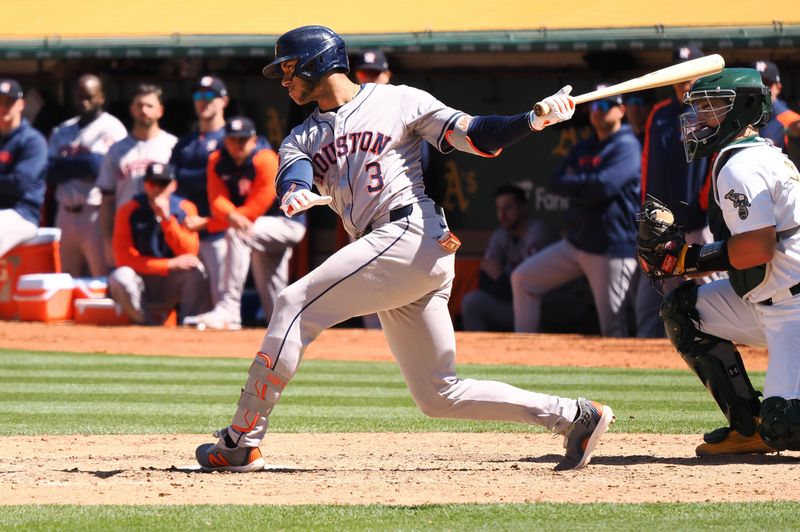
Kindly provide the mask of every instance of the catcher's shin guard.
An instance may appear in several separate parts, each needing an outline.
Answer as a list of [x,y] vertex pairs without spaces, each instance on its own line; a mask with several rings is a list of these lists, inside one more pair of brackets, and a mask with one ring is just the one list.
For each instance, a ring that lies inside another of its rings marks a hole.
[[278,400],[289,379],[279,374],[272,369],[272,362],[269,356],[259,351],[250,367],[247,382],[241,393],[237,408],[231,426],[236,431],[244,435],[255,432],[261,435],[266,431],[267,419]]
[[754,389],[749,379],[740,354],[732,342],[699,331],[694,324],[700,319],[695,308],[697,297],[697,286],[690,281],[681,284],[664,299],[659,314],[665,325],[667,335],[689,367],[695,372],[712,395],[733,429],[746,436],[754,435],[756,428],[754,418],[758,417],[760,408],[759,394]]
[[769,397],[764,400],[761,409],[761,421],[758,430],[763,440],[776,450],[800,450],[800,399],[787,400],[781,397]]

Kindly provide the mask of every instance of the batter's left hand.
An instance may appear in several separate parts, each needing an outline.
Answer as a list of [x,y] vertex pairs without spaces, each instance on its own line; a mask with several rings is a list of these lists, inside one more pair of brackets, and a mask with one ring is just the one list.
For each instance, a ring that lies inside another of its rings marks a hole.
[[307,189],[296,190],[296,186],[294,183],[287,193],[283,197],[281,203],[280,208],[287,216],[291,217],[295,214],[306,210],[317,205],[326,205],[332,202],[332,196],[321,196]]
[[539,116],[531,113],[531,128],[539,132],[546,127],[572,118],[575,110],[575,104],[573,99],[570,95],[572,87],[568,84],[553,95],[546,98],[541,102],[549,108],[549,113]]

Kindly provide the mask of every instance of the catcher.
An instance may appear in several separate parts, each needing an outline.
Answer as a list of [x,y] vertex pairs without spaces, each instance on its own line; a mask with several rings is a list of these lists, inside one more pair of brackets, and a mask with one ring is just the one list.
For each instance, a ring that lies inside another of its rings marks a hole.
[[[686,281],[666,297],[659,312],[668,336],[680,354],[709,390],[730,425],[706,434],[696,450],[698,456],[800,450],[800,296],[800,229],[800,175],[794,164],[768,141],[758,137],[758,129],[768,121],[772,112],[769,92],[755,69],[731,68],[696,81],[683,99],[693,109],[680,117],[687,161],[714,155],[709,203],[709,222],[716,241],[705,245],[687,245],[682,230],[671,222],[671,213],[658,201],[645,202],[640,217],[638,256],[643,273],[657,279],[726,270],[730,277],[700,286]],[[769,349],[769,361],[762,402],[749,379],[735,342]]]

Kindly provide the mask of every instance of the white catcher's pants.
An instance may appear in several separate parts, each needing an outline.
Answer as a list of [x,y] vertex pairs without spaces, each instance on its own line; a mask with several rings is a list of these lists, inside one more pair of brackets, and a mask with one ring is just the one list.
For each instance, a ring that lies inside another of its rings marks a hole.
[[[390,347],[418,408],[430,416],[481,420],[496,420],[538,424],[556,432],[564,431],[577,412],[576,400],[527,391],[499,382],[457,378],[455,370],[455,337],[447,306],[454,273],[454,254],[443,249],[435,239],[445,226],[443,218],[435,213],[433,202],[417,204],[409,217],[379,225],[369,234],[341,249],[308,275],[286,288],[280,295],[261,349],[272,361],[275,372],[289,379],[294,376],[305,349],[324,329],[352,317],[377,312]],[[260,416],[256,421],[247,423],[252,429],[239,441],[239,445],[256,446],[264,436],[267,428],[267,417]],[[234,418],[234,424],[253,416],[239,408]],[[251,377],[246,386],[254,385]]]

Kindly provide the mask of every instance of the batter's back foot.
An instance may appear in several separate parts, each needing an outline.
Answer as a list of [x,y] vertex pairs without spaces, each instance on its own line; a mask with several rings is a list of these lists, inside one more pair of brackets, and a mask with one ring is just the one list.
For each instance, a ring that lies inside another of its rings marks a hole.
[[582,468],[590,462],[592,455],[602,436],[615,421],[615,417],[611,408],[598,402],[588,400],[580,397],[577,402],[579,411],[577,417],[563,434],[566,453],[564,459],[553,470],[560,471]]

